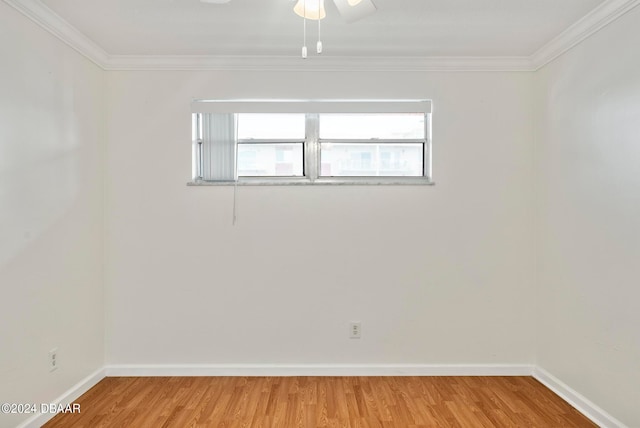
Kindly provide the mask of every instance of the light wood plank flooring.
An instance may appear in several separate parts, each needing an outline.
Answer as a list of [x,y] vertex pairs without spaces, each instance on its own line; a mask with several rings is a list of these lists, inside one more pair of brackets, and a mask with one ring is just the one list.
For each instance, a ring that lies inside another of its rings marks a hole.
[[44,427],[179,427],[285,427],[396,428],[439,427],[592,427],[596,426],[548,389],[531,377],[167,377],[145,378],[105,378],[76,401],[81,407],[81,414],[58,415]]

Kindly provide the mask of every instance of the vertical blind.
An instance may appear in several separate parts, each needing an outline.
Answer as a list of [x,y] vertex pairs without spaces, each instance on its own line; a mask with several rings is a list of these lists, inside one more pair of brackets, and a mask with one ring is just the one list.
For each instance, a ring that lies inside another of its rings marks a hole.
[[202,139],[203,143],[202,158],[202,179],[209,181],[231,181],[236,180],[237,130],[235,114],[229,113],[224,113],[220,114],[202,114]]

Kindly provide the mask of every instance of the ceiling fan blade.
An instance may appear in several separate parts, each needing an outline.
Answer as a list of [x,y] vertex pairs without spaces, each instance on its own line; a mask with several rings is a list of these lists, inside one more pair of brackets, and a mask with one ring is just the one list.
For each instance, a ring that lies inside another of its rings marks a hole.
[[333,0],[340,13],[342,18],[348,23],[352,23],[376,12],[377,8],[371,0],[360,0],[359,2],[354,0]]

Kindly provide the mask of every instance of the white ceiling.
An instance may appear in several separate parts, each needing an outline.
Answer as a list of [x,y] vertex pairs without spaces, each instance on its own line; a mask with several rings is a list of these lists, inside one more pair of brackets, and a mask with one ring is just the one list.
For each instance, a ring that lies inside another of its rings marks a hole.
[[[326,0],[328,17],[321,22],[325,55],[354,57],[393,56],[427,57],[432,56],[529,56],[600,4],[604,0],[373,0],[379,10],[376,14],[352,24],[342,22],[331,0]],[[230,4],[222,5],[203,4],[196,0],[42,0],[46,5],[111,55],[143,55],[298,56],[302,42],[302,19],[293,13],[292,0],[232,0]],[[311,50],[317,39],[316,22],[308,22],[308,44]]]

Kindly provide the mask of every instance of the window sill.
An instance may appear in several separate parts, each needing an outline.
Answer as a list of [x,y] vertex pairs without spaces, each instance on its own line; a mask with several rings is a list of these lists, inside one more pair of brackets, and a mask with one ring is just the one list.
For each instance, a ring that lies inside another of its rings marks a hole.
[[[389,177],[385,178],[379,177],[353,177],[351,178],[321,178],[314,181],[304,178],[243,178],[238,180],[237,185],[242,186],[271,186],[294,185],[311,185],[315,186],[320,185],[412,185],[431,186],[436,184],[432,181],[422,177]],[[186,186],[232,186],[237,183],[233,181],[189,181]]]

